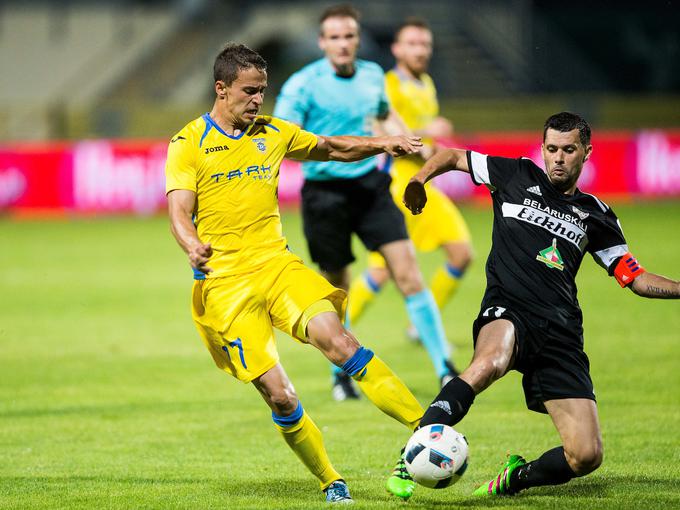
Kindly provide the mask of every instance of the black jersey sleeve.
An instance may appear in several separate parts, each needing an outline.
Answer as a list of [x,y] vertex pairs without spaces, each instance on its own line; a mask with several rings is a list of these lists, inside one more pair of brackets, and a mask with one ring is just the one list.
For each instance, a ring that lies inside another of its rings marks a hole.
[[596,262],[606,270],[610,276],[613,275],[614,269],[619,259],[629,251],[619,220],[613,211],[605,204],[598,199],[593,197],[603,214],[598,216],[597,220],[590,224],[592,227],[588,234],[589,238],[587,249],[591,254]]
[[473,151],[467,151],[467,160],[471,178],[475,185],[485,185],[492,191],[503,189],[505,186],[515,175],[520,170],[522,159],[514,159],[487,155]]

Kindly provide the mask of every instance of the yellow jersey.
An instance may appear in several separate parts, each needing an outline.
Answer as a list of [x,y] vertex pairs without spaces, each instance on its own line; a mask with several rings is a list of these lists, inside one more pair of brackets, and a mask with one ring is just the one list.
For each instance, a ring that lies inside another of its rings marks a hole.
[[237,136],[227,135],[207,113],[188,124],[172,138],[169,144],[166,166],[166,193],[178,189],[190,190],[197,194],[194,220],[201,242],[212,244],[213,254],[208,264],[214,271],[205,276],[211,278],[249,272],[260,267],[286,249],[287,242],[282,232],[277,193],[280,164],[285,157],[305,159],[318,143],[316,135],[302,130],[295,125],[277,118],[259,116],[251,127]]
[[[427,73],[421,74],[420,79],[414,79],[406,76],[394,69],[386,72],[386,92],[391,105],[402,119],[408,128],[415,131],[426,128],[439,114],[439,108],[436,91],[433,81]],[[407,180],[422,167],[423,161],[419,156],[407,156],[394,160],[392,176],[400,181]],[[430,144],[434,142],[430,139],[423,139],[423,143]]]

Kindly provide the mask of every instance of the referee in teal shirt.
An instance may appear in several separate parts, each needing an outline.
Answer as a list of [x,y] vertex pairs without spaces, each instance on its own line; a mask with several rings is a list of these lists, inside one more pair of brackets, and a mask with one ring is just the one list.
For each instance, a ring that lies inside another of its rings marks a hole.
[[[355,259],[351,249],[351,235],[355,232],[368,250],[381,252],[398,288],[405,298],[408,314],[431,358],[441,382],[446,382],[457,374],[450,360],[450,350],[443,327],[439,310],[429,289],[425,287],[415,256],[415,250],[407,234],[402,214],[394,203],[389,190],[391,179],[388,173],[379,171],[376,157],[352,163],[332,162],[305,162],[302,167],[305,180],[302,192],[302,210],[304,230],[312,260],[317,263],[322,273],[333,285],[348,290],[350,281],[349,266]],[[384,73],[378,64],[355,58],[359,43],[359,13],[350,6],[336,6],[326,9],[320,19],[319,45],[326,56],[306,66],[291,76],[283,86],[277,99],[274,115],[297,124],[306,130],[323,135],[346,135],[373,136],[376,122],[386,132],[406,132],[405,126],[389,107],[384,84]],[[334,367],[333,397],[337,400],[359,397],[349,376]]]

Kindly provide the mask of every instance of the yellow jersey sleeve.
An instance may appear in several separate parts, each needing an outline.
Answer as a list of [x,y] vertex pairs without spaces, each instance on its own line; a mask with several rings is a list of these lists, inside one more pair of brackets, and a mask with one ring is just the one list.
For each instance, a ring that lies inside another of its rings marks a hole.
[[171,139],[168,148],[168,152],[165,169],[166,181],[166,194],[175,189],[184,189],[197,192],[196,151],[195,142],[188,129],[184,129]]
[[298,126],[292,123],[274,117],[275,125],[281,132],[284,137],[287,141],[286,155],[283,157],[302,160],[306,159],[310,152],[318,145],[318,137],[313,133],[303,130]]

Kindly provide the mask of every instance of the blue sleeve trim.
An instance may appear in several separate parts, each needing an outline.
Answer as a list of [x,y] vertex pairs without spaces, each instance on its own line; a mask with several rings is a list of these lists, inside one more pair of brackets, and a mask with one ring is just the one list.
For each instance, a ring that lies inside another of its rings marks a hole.
[[276,414],[272,411],[272,419],[275,423],[281,427],[286,428],[291,427],[297,424],[301,419],[304,413],[304,410],[302,406],[300,401],[298,401],[298,405],[295,411],[291,415],[287,416],[281,416]]
[[355,376],[364,369],[374,356],[374,352],[361,346],[349,360],[342,365],[342,369],[350,376]]
[[270,124],[266,124],[266,126],[270,127],[276,131],[276,132],[280,132],[280,129],[279,129],[275,126],[273,124],[269,123]]

